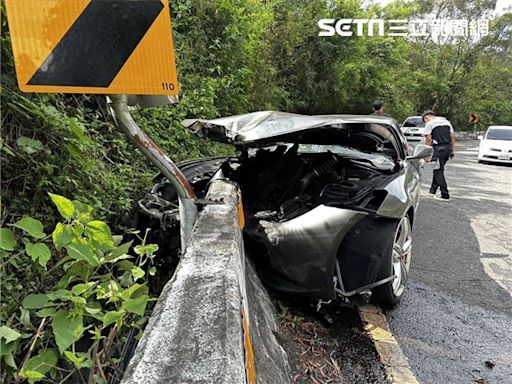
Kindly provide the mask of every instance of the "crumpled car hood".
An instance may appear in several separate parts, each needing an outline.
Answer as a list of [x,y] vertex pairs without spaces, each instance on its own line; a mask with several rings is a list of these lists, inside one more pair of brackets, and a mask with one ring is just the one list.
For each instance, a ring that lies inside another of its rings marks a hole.
[[399,135],[395,119],[387,117],[358,115],[304,115],[272,111],[262,111],[242,115],[238,115],[209,120],[197,119],[186,119],[181,124],[199,136],[221,142],[244,145],[256,144],[260,141],[278,141],[282,137],[309,130],[339,127],[349,124],[373,124],[386,127],[388,137],[391,130],[394,136]]

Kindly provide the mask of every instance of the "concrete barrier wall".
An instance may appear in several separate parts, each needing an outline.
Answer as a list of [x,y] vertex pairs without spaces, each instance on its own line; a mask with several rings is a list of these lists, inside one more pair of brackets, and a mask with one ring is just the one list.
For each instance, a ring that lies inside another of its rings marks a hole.
[[186,251],[173,277],[165,287],[131,361],[122,380],[123,384],[160,383],[291,383],[290,370],[286,354],[275,338],[276,321],[272,304],[265,290],[259,282],[251,266],[246,264],[238,208],[238,189],[233,183],[217,180],[210,187],[208,199],[223,199],[223,204],[207,205],[200,213]]
[[250,333],[253,347],[256,372],[256,382],[259,384],[271,384],[292,383],[292,376],[288,356],[276,338],[278,333],[277,322],[274,306],[266,290],[261,283],[257,276],[251,263],[247,261],[247,288],[250,318]]
[[468,131],[459,131],[461,132],[456,132],[456,136],[458,141],[463,141],[478,140],[478,136],[480,135],[484,135],[486,131],[474,131],[476,132]]

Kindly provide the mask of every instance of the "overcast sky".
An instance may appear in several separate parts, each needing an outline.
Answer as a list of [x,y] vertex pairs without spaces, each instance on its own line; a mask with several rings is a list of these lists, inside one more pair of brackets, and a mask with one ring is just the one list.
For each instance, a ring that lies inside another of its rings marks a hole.
[[[512,12],[512,0],[497,0],[496,6],[495,10],[497,15],[499,15],[505,13],[506,8],[507,9]],[[393,1],[394,0],[375,0],[375,2],[381,4],[381,5],[385,5]]]
[[505,12],[506,8],[507,10],[512,12],[512,0],[497,0],[496,8],[496,12],[497,14],[501,14]]

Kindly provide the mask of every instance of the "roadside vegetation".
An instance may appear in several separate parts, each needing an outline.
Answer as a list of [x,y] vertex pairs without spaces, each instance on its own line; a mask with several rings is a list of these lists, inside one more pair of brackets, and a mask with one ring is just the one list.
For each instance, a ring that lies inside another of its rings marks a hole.
[[[1,216],[0,382],[63,382],[67,380],[88,383],[114,382],[120,378],[126,341],[140,336],[153,300],[147,286],[147,277],[155,272],[152,260],[157,245],[145,244],[145,234],[131,232],[131,212],[135,203],[150,186],[156,172],[114,125],[104,97],[80,95],[22,94],[17,87],[6,12],[1,2]],[[310,114],[345,113],[370,114],[372,101],[379,98],[385,101],[385,109],[398,121],[429,108],[450,119],[457,130],[468,130],[467,113],[479,112],[483,126],[512,123],[512,96],[511,13],[490,21],[490,34],[477,42],[462,39],[441,45],[429,39],[413,41],[392,37],[318,37],[317,21],[322,18],[368,18],[401,19],[426,16],[435,6],[442,10],[439,17],[478,19],[494,6],[494,1],[423,0],[412,2],[397,1],[384,8],[373,6],[362,9],[360,0],[285,0],[180,0],[171,2],[176,55],[181,91],[179,105],[140,111],[136,116],[140,125],[175,160],[230,154],[233,149],[198,139],[180,127],[181,119],[195,117],[208,118],[271,109]]]

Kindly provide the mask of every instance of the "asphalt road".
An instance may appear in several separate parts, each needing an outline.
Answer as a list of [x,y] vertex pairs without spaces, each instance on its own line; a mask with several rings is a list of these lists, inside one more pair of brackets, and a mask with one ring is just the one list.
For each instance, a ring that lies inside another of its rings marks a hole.
[[478,164],[476,160],[478,141],[460,143],[455,160],[448,162],[445,173],[452,198],[450,202],[438,201],[427,195],[432,175],[432,164],[426,164],[422,190],[423,196],[414,226],[414,247],[411,271],[407,290],[401,304],[397,307],[386,312],[391,331],[408,359],[411,367],[420,383],[512,383],[512,166]]

